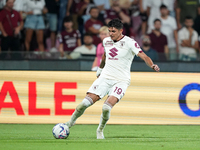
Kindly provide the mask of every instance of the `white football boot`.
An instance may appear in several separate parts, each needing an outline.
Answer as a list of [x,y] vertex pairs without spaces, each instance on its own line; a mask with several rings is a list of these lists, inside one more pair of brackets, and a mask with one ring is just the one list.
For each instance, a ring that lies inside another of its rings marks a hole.
[[74,125],[76,124],[74,123],[75,124],[70,123],[70,121],[66,122],[65,125],[66,125],[70,128]]
[[97,135],[97,139],[105,139],[104,136],[103,131],[101,131],[97,129],[96,133]]

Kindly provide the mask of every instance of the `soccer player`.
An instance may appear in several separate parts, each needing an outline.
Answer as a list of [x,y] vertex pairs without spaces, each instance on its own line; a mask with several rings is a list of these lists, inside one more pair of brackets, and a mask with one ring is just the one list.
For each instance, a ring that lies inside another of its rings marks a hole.
[[105,51],[104,55],[102,57],[102,61],[98,70],[96,74],[98,78],[94,82],[87,92],[86,96],[80,104],[76,108],[76,109],[72,115],[70,121],[64,123],[69,127],[73,126],[78,117],[80,117],[88,107],[92,105],[97,101],[101,99],[108,94],[108,97],[102,107],[102,112],[99,125],[97,129],[97,139],[104,139],[103,130],[106,124],[110,117],[110,113],[113,106],[120,101],[120,100],[124,95],[126,90],[130,83],[130,69],[132,61],[135,55],[140,57],[147,65],[153,69],[158,72],[160,70],[158,66],[152,62],[152,61],[141,49],[137,42],[129,37],[122,34],[123,28],[123,23],[118,19],[112,19],[108,24],[109,36],[103,40],[103,44]]

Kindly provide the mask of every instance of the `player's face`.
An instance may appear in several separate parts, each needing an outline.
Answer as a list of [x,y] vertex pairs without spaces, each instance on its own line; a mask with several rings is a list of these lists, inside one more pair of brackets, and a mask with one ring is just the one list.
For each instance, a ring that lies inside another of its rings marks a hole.
[[107,30],[109,30],[109,35],[113,41],[117,41],[121,38],[123,29],[116,29],[115,27],[111,27]]
[[104,31],[102,31],[102,33],[101,31],[99,35],[101,40],[103,41],[103,39],[109,36],[108,32]]

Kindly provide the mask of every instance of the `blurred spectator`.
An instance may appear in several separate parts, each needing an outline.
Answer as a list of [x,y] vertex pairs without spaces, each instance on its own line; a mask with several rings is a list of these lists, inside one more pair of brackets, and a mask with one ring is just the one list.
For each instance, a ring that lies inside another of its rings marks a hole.
[[93,1],[94,0],[83,0],[79,3],[78,3],[77,7],[77,11],[79,16],[88,15],[90,15],[89,10],[90,12],[91,7],[94,7],[95,5]]
[[59,33],[62,32],[63,28],[63,20],[66,15],[66,12],[68,0],[59,0],[59,4],[60,2],[59,7],[60,5],[59,9],[58,24],[58,31]]
[[130,24],[131,20],[129,16],[129,14],[128,10],[126,10],[120,7],[119,0],[111,0],[111,8],[108,10],[106,10],[105,16],[104,16],[106,24],[110,21],[115,18],[117,18],[121,19],[123,23],[125,23]]
[[167,37],[160,31],[161,29],[161,20],[159,19],[155,19],[154,22],[154,31],[153,29],[152,33],[149,34],[149,36],[151,40],[151,47],[157,51],[159,56],[159,60],[167,60],[169,52],[168,47]]
[[0,12],[2,10],[5,4],[4,0],[0,0]]
[[110,9],[110,2],[107,0],[94,0],[94,4],[97,6],[101,13],[108,9]]
[[178,29],[181,29],[182,25],[183,27],[185,17],[187,16],[191,16],[193,20],[196,18],[197,14],[197,9],[199,4],[199,0],[177,0],[176,16],[177,23],[178,27]]
[[131,27],[129,31],[133,33],[129,34],[129,35],[132,39],[133,37],[141,46],[141,38],[142,34],[141,29],[142,22],[140,14],[140,11],[139,0],[126,0],[125,2],[127,3],[127,7],[129,3],[130,4],[129,8],[131,20]]
[[139,0],[140,11],[140,15],[142,22],[142,27],[141,25],[142,30],[141,28],[142,32],[142,35],[145,35],[147,30],[147,22],[148,18],[147,11],[148,0]]
[[144,36],[142,40],[142,46],[143,44],[142,48],[143,52],[150,57],[153,61],[157,61],[158,59],[158,54],[151,46],[151,41],[149,36],[145,35]]
[[14,5],[14,7],[13,8],[20,13],[22,19],[24,19],[23,13],[24,9],[24,0],[15,0]]
[[[175,12],[177,4],[177,0],[170,0],[169,2],[169,6],[167,7],[169,11],[169,15],[172,17],[176,18],[176,10]],[[164,3],[163,5],[165,5]]]
[[58,50],[55,48],[56,40],[56,36],[57,26],[57,22],[58,18],[57,20],[58,8],[58,1],[60,0],[45,0],[47,12],[46,17],[48,21],[50,31],[51,31],[50,35],[51,43],[51,47],[50,52],[55,52]]
[[78,47],[74,49],[73,53],[70,54],[70,57],[73,59],[75,59],[81,56],[82,55],[95,55],[96,53],[96,47],[93,43],[93,39],[91,35],[87,33],[85,34],[84,35],[84,45]]
[[85,29],[86,33],[90,33],[92,36],[93,40],[93,44],[98,45],[101,41],[101,40],[98,36],[99,32],[99,30],[103,25],[103,23],[97,19],[99,15],[99,11],[97,7],[92,7],[90,10],[90,12],[91,18],[88,20],[87,21],[85,24]]
[[[61,59],[64,59],[69,56],[67,55],[70,54],[76,47],[81,46],[81,35],[79,31],[72,28],[73,24],[72,19],[70,16],[66,16],[64,19],[64,25],[65,29],[61,34],[60,40],[59,41],[60,43],[59,50],[61,54]],[[66,54],[64,53],[67,52]]]
[[[36,31],[36,35],[39,51],[42,52],[44,51],[43,35],[43,31],[45,28],[45,26],[42,14],[46,11],[44,7],[45,5],[45,1],[43,0],[26,0],[25,3],[25,11],[27,15],[26,18],[24,27],[26,28],[26,32],[25,43],[26,51],[30,51],[30,43],[32,39],[33,32]],[[27,57],[29,57],[28,54]]]
[[[151,46],[151,41],[149,36],[148,35],[144,35],[142,38],[142,47],[141,47],[144,53],[150,57],[153,61],[155,61],[159,60],[158,55],[159,54],[155,51],[157,50],[154,50]],[[143,60],[141,58],[137,57],[136,57],[133,59],[137,61],[138,60]]]
[[161,5],[160,8],[161,15],[160,19],[162,24],[161,31],[163,34],[167,36],[168,45],[169,51],[169,59],[172,60],[176,60],[177,56],[176,58],[178,51],[178,43],[177,30],[177,26],[176,21],[174,17],[169,16],[169,12],[166,6],[165,5]]
[[148,5],[147,10],[149,18],[148,19],[148,33],[150,33],[153,28],[154,30],[154,21],[156,18],[160,18],[160,7],[163,3],[169,10],[170,11],[174,11],[169,9],[169,8],[174,9],[170,7],[172,3],[172,1],[175,1],[173,0],[148,0]]
[[[20,30],[21,30],[23,26],[23,22],[21,17],[19,13],[15,10],[13,8],[14,4],[14,0],[6,0],[6,4],[2,11],[0,13],[0,29],[2,33],[1,45],[1,49],[3,52],[1,55],[1,59],[5,59],[6,57],[6,53],[4,52],[9,50],[10,49],[12,51],[20,51],[20,42],[19,38]],[[19,59],[21,55],[22,54],[16,53],[11,53],[11,58],[14,59]]]
[[98,8],[100,12],[98,19],[102,22],[104,23],[104,19],[105,11],[106,10],[110,9],[110,4],[109,0],[94,0],[94,3]]
[[[79,4],[78,2],[77,9],[78,17],[77,21],[78,19],[78,24],[79,28],[78,28],[82,36],[84,33],[84,26],[87,20],[89,20],[91,16],[90,17],[90,13],[89,13],[91,8],[95,6],[93,2],[93,0],[82,0]],[[82,40],[83,42],[83,39]]]
[[198,7],[198,12],[197,16],[194,21],[194,28],[198,33],[199,36],[200,34],[200,4]]
[[128,35],[129,36],[130,31],[131,19],[129,15],[129,10],[121,8],[119,2],[119,0],[111,0],[111,9],[107,10],[106,11],[104,18],[105,18],[105,22],[106,24],[110,21],[115,18],[119,18],[124,24],[124,34]]
[[68,0],[67,8],[66,12],[66,16],[72,16],[73,24],[73,29],[78,29],[78,22],[77,21],[78,17],[78,13],[79,9],[78,11],[77,7],[82,0]]
[[193,24],[193,20],[192,17],[188,16],[185,19],[185,27],[178,31],[178,33],[179,41],[178,39],[179,45],[180,54],[179,56],[180,60],[187,61],[195,61],[197,58],[197,52],[199,47],[198,40],[198,35],[196,31],[192,28]]
[[[24,13],[22,13],[24,9],[24,0],[15,0],[14,3],[13,9],[17,11],[21,14],[21,18],[23,19],[23,18],[22,14]],[[5,7],[6,1],[6,0],[0,0],[0,10],[3,9],[4,5]]]
[[[99,43],[96,49],[96,56],[91,69],[92,71],[96,71],[100,65],[102,58],[103,53],[104,55],[104,48],[102,43],[103,42]],[[106,26],[102,26],[99,30],[99,36],[101,40],[102,42],[103,40],[103,39],[109,36],[108,27]]]

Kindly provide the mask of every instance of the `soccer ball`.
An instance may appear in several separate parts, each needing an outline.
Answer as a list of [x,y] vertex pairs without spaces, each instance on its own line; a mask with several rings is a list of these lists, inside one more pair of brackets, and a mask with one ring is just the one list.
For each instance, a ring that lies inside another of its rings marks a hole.
[[53,136],[57,139],[65,139],[69,136],[70,132],[70,131],[67,125],[63,123],[59,123],[55,125],[52,130]]

